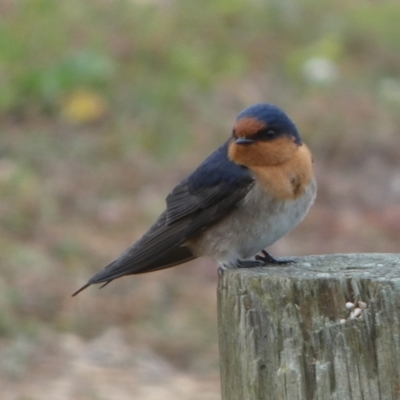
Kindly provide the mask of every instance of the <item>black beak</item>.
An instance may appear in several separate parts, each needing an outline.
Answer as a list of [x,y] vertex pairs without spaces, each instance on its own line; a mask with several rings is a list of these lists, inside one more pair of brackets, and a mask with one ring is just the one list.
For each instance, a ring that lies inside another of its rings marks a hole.
[[241,137],[242,138],[237,138],[235,141],[236,144],[242,145],[246,145],[251,144],[255,142],[254,140],[249,138]]

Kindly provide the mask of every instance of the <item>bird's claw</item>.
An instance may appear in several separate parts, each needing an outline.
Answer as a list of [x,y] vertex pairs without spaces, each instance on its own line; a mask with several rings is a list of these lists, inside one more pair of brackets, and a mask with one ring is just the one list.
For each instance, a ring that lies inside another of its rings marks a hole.
[[221,278],[222,278],[224,273],[226,269],[227,268],[223,265],[219,265],[217,271],[218,277]]
[[295,261],[289,259],[279,260],[276,259],[272,256],[265,250],[261,250],[263,251],[261,253],[264,255],[257,255],[256,254],[255,259],[263,263],[262,265],[264,266],[271,265],[286,265],[295,263]]

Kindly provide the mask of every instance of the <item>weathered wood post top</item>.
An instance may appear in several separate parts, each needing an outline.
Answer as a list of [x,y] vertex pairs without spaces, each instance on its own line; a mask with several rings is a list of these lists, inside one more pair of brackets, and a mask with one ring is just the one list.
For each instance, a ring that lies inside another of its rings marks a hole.
[[218,290],[222,400],[400,400],[400,254],[337,254],[294,258],[296,264],[285,266],[226,270],[220,280]]

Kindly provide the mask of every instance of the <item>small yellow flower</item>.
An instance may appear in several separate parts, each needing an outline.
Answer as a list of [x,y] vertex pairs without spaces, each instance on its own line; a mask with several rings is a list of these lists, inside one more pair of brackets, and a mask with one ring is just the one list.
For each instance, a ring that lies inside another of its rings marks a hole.
[[70,122],[77,123],[87,123],[94,122],[102,117],[107,113],[108,109],[106,101],[99,95],[93,92],[81,90],[74,92],[67,97],[62,104],[62,113]]

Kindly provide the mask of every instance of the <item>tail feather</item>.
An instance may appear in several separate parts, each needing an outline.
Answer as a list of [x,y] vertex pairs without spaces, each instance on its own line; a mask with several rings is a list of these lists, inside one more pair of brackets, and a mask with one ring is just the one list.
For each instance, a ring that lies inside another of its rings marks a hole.
[[105,283],[100,287],[103,287],[115,279],[127,275],[137,274],[155,271],[175,266],[186,262],[195,259],[196,257],[188,247],[184,246],[179,246],[181,247],[174,248],[170,251],[164,254],[150,263],[139,266],[134,266],[136,265],[129,266],[128,271],[124,268],[124,273],[119,269],[121,263],[125,263],[124,254],[119,258],[94,275],[87,283],[75,292],[72,296],[75,296],[92,284]]

